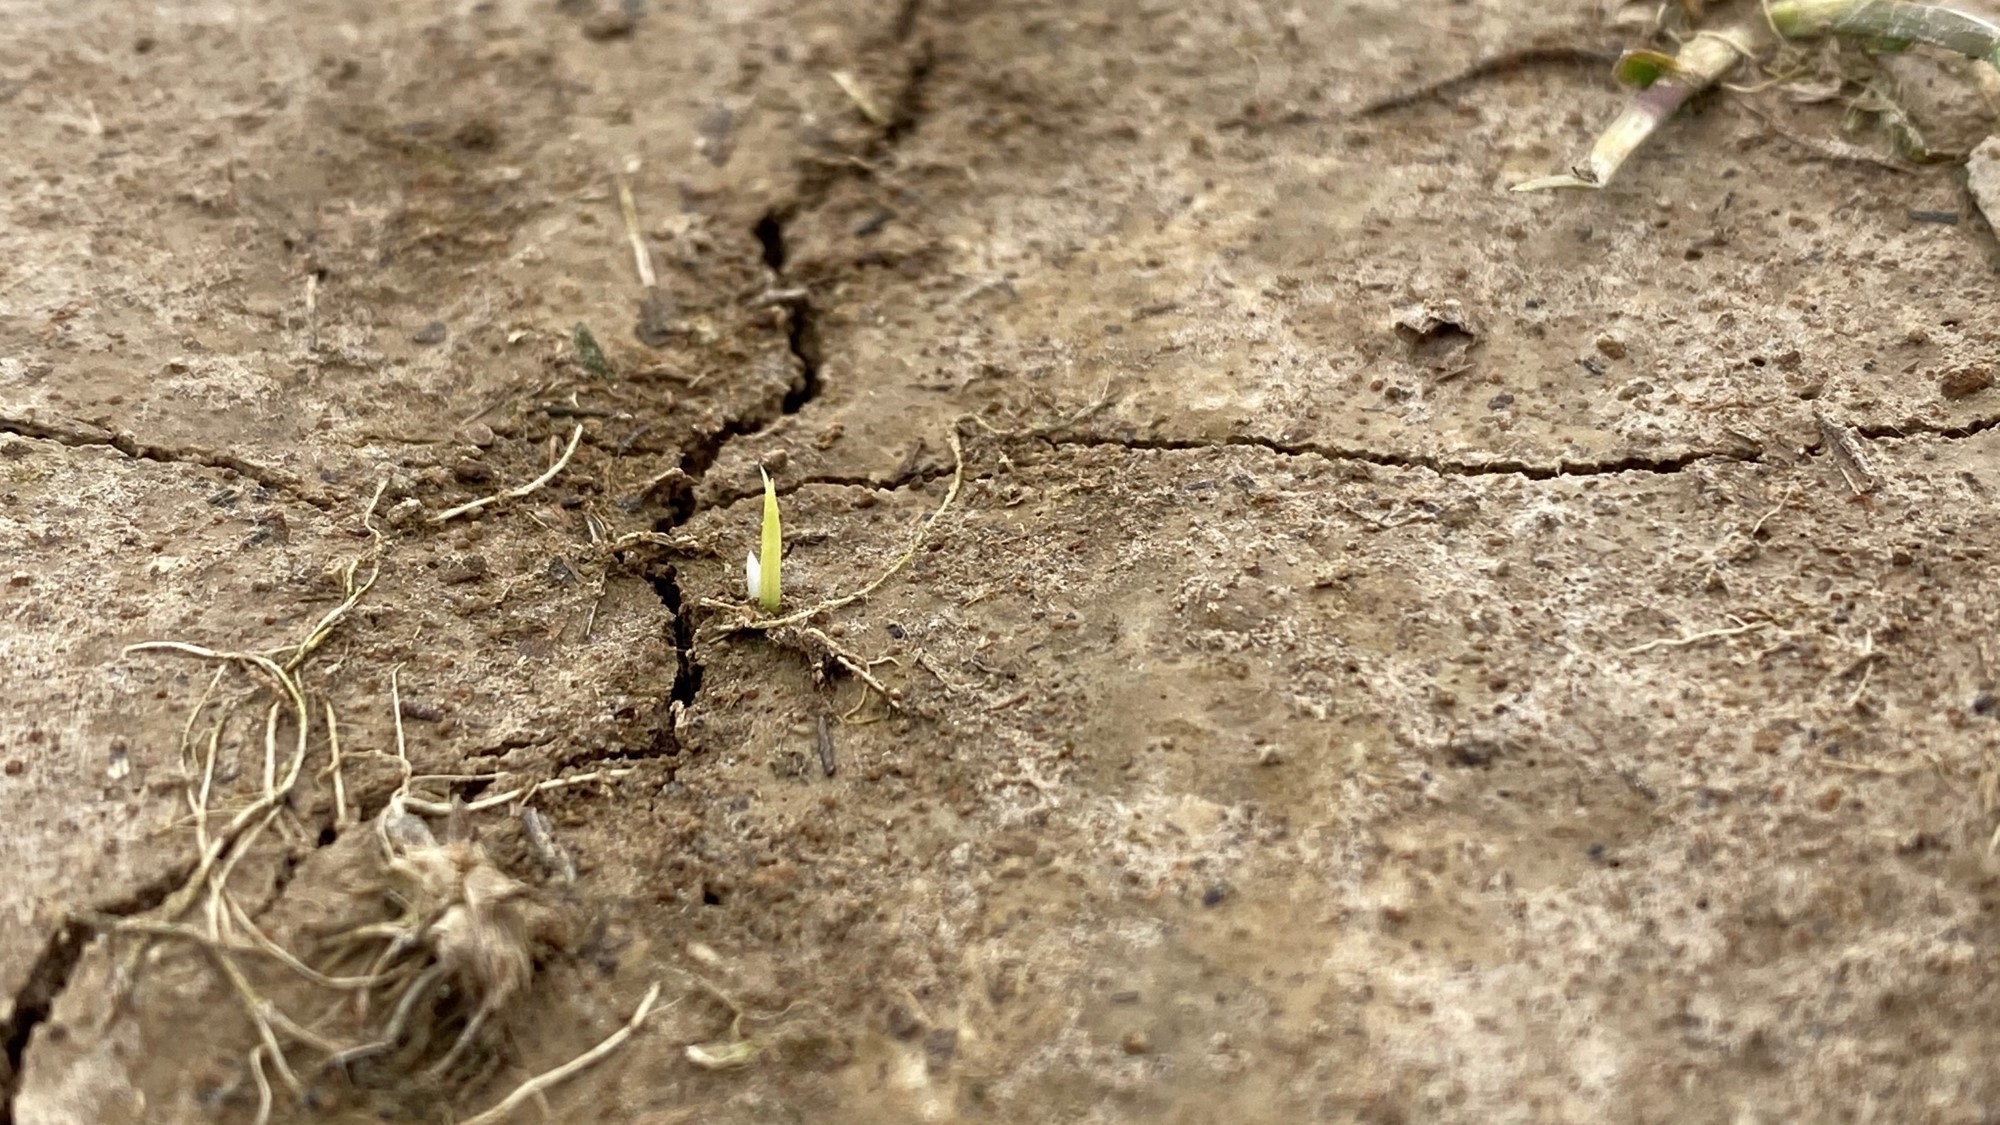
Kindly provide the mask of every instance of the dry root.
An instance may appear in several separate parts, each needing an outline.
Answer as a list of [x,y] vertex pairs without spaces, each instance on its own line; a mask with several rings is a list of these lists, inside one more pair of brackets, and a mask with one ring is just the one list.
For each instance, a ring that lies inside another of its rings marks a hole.
[[[352,927],[329,942],[339,964],[366,964],[364,979],[373,983],[359,993],[355,1005],[370,1029],[364,1041],[330,1056],[327,1065],[348,1067],[372,1059],[388,1076],[421,1068],[429,1078],[447,1077],[475,1043],[493,1016],[525,990],[534,972],[534,948],[554,942],[557,917],[532,899],[529,887],[500,870],[454,815],[443,841],[396,797],[374,825],[383,858],[377,893],[394,916]],[[457,1030],[441,1053],[436,1046],[454,1024]]]

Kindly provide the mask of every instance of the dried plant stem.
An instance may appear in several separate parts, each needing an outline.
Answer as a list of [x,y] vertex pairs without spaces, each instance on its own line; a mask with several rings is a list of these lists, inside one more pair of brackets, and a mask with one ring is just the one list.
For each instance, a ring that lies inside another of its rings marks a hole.
[[273,1106],[273,1092],[263,1068],[263,1058],[267,1049],[260,1045],[252,1050],[249,1055],[249,1066],[258,1094],[258,1104],[252,1125],[267,1125]]
[[[630,767],[592,771],[568,777],[547,780],[531,786],[520,786],[500,793],[483,796],[472,802],[457,806],[462,813],[476,812],[506,804],[552,790],[595,782],[619,779],[633,774],[636,770]],[[448,816],[454,807],[449,803],[405,795],[402,803],[409,811],[432,816]]]
[[563,452],[547,471],[526,484],[468,502],[434,516],[430,522],[438,524],[511,499],[520,499],[533,493],[552,481],[566,466],[578,447],[585,428],[579,423],[574,429]]
[[335,828],[344,830],[352,824],[351,813],[347,804],[342,754],[340,746],[338,726],[334,709],[330,701],[323,701],[325,719],[327,726],[330,760],[329,770],[335,804]]
[[298,730],[296,742],[281,781],[277,770],[277,715],[282,704],[274,704],[265,724],[266,783],[264,793],[238,813],[200,849],[196,867],[183,887],[168,899],[165,908],[168,919],[179,919],[204,889],[210,889],[216,866],[247,832],[251,837],[274,817],[297,782],[308,753],[311,719],[304,693],[291,673],[268,657],[257,653],[223,652],[183,642],[150,642],[129,646],[124,652],[171,651],[215,661],[244,664],[262,671],[276,682],[281,693],[292,705]]
[[[370,539],[370,550],[349,562],[342,573],[343,600],[320,619],[283,665],[289,671],[296,671],[315,650],[324,642],[374,585],[380,574],[381,534],[373,522],[373,517],[390,479],[385,475],[379,481],[362,514],[362,524]],[[372,564],[367,579],[357,582],[356,576],[364,560]]]
[[657,286],[657,279],[650,256],[641,232],[634,199],[628,179],[622,175],[617,178],[617,186],[622,216],[641,283],[649,292]]
[[1685,647],[1711,640],[1741,635],[1760,630],[1771,625],[1767,620],[1740,624],[1735,627],[1710,630],[1681,637],[1656,639],[1621,651],[1621,655],[1636,655],[1659,648]]
[[[393,1050],[399,1041],[419,999],[448,972],[446,965],[433,965],[420,973],[407,985],[380,1037],[372,1041],[330,1053],[323,1066],[329,1069],[341,1067],[356,1061]],[[365,992],[360,998],[366,1000]]]
[[1747,25],[1718,31],[1702,31],[1689,40],[1673,59],[1673,67],[1640,91],[1615,120],[1601,134],[1583,163],[1574,166],[1569,173],[1539,178],[1516,185],[1513,191],[1526,192],[1565,188],[1600,189],[1610,182],[1627,158],[1694,95],[1718,82],[1751,53],[1759,40],[1769,38],[1762,28]]
[[652,1012],[661,991],[661,984],[654,982],[633,1014],[623,1026],[595,1046],[568,1062],[525,1081],[493,1107],[466,1120],[462,1125],[498,1125],[520,1107],[548,1090],[607,1057],[638,1032]]

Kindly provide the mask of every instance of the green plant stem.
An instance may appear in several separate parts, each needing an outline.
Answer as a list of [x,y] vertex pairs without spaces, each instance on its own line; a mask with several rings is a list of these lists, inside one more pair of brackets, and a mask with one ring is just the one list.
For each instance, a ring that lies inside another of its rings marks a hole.
[[1801,38],[1829,34],[1864,37],[1932,46],[1980,59],[2000,69],[2000,24],[1944,6],[1905,0],[1771,0],[1764,9],[1772,27],[1787,38]]
[[1657,80],[1639,92],[1599,137],[1586,159],[1566,174],[1538,178],[1516,185],[1513,190],[1521,192],[1568,188],[1597,190],[1608,184],[1627,158],[1694,95],[1717,82],[1747,56],[1758,37],[1755,29],[1745,27],[1701,34],[1689,40],[1674,57],[1674,70],[1661,73]]

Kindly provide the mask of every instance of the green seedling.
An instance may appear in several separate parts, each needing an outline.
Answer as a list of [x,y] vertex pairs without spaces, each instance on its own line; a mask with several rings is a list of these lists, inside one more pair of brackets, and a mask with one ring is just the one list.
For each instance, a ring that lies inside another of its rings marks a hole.
[[773,482],[760,466],[764,489],[764,499],[760,551],[747,553],[745,571],[747,596],[756,602],[766,614],[776,614],[780,609],[781,593],[782,532],[777,496]]
[[589,374],[598,379],[608,381],[614,379],[614,371],[597,340],[586,326],[580,323],[574,327],[573,340],[578,362]]

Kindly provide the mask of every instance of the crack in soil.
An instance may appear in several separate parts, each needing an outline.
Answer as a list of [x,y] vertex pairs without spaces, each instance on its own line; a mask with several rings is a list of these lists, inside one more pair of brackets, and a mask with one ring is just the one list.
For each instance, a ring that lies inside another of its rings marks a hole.
[[1948,425],[1917,421],[1901,424],[1878,424],[1852,426],[1854,433],[1864,439],[1904,439],[1927,436],[1948,440],[1960,440],[1975,436],[2000,426],[2000,415],[1991,418],[1977,419],[1962,425]]
[[[822,394],[822,353],[815,306],[807,289],[781,302],[787,313],[787,342],[800,376],[771,413],[760,412],[733,420],[682,455],[683,476],[668,499],[666,517],[656,522],[655,531],[672,533],[703,509],[695,491],[730,442],[759,433],[784,418],[798,413]],[[864,162],[881,158],[914,133],[922,117],[924,94],[933,71],[933,54],[928,43],[916,38],[924,0],[903,0],[892,24],[893,39],[907,51],[902,82],[891,102],[890,119],[863,150]],[[678,569],[670,566],[651,578],[657,596],[672,616],[677,668],[667,696],[667,716],[654,751],[678,752],[673,717],[696,701],[702,683],[703,667],[694,656],[695,625],[692,602],[680,587]],[[821,206],[842,178],[866,173],[851,168],[829,172],[824,165],[804,165],[808,170],[793,198],[761,215],[750,231],[777,288],[783,288],[789,256],[788,227],[797,216]],[[720,502],[732,503],[741,498],[732,496]]]
[[[0,1060],[0,1125],[15,1125],[14,1106],[34,1030],[50,1017],[57,1001],[67,987],[87,947],[92,927],[74,919],[65,922],[45,943],[20,989],[14,994],[9,1018],[0,1022],[0,1046],[4,1046],[4,1060]],[[184,883],[193,870],[192,861],[177,866],[119,899],[89,907],[91,913],[124,917],[133,916],[158,907]]]
[[1289,443],[1256,436],[1234,436],[1215,440],[1123,438],[1104,435],[1054,436],[1048,439],[1054,446],[1115,447],[1136,450],[1198,450],[1231,447],[1249,447],[1289,456],[1311,455],[1334,461],[1355,461],[1392,468],[1425,469],[1442,476],[1518,476],[1533,480],[1639,472],[1675,473],[1702,462],[1715,461],[1754,464],[1763,462],[1761,451],[1692,450],[1672,456],[1656,457],[1631,456],[1597,461],[1558,460],[1552,463],[1500,458],[1473,461],[1427,455],[1349,448],[1317,443]]
[[[780,419],[797,413],[821,394],[819,341],[810,297],[799,296],[782,303],[787,312],[787,345],[800,376],[779,402],[776,411],[735,419],[682,456],[682,477],[668,501],[668,515],[655,523],[655,531],[671,534],[702,509],[695,490],[730,442],[762,431]],[[678,746],[673,719],[684,708],[692,705],[700,689],[704,668],[693,656],[695,632],[692,604],[680,587],[678,568],[670,566],[650,579],[657,596],[672,617],[676,667],[667,695],[666,718],[660,726],[653,752],[676,753]],[[785,220],[776,210],[761,217],[750,232],[760,245],[762,259],[776,280],[782,283],[786,261]]]
[[[809,486],[845,487],[881,491],[897,491],[921,481],[926,483],[950,476],[953,470],[950,465],[910,469],[885,478],[856,475],[825,474],[802,476],[774,486],[778,497],[789,497]],[[759,488],[718,493],[707,503],[706,508],[724,508],[743,501],[761,498],[764,492]]]
[[235,455],[198,446],[174,447],[147,444],[129,431],[116,431],[93,424],[67,419],[43,420],[31,413],[27,416],[0,415],[0,434],[11,434],[26,438],[51,441],[73,448],[105,447],[130,458],[164,464],[184,464],[229,471],[256,483],[261,488],[302,502],[324,511],[333,509],[336,501],[307,487],[302,479],[282,470],[260,465]]
[[[1765,461],[1760,450],[1695,449],[1669,456],[1631,456],[1601,460],[1538,462],[1507,458],[1476,460],[1355,448],[1308,442],[1290,443],[1257,436],[1233,436],[1214,440],[1119,437],[1101,434],[1053,435],[1045,439],[1056,447],[1114,447],[1135,450],[1187,451],[1230,447],[1256,448],[1288,456],[1314,455],[1330,460],[1355,461],[1392,468],[1426,469],[1442,476],[1519,476],[1532,480],[1630,473],[1674,474],[1699,463],[1715,461],[1759,465]],[[1963,440],[2000,427],[2000,415],[1955,425],[1919,421],[1853,426],[1853,433],[1866,440],[1932,437],[1947,441]],[[901,487],[864,480],[830,479],[798,483],[852,483],[875,487]],[[924,474],[907,474],[903,484]],[[1823,441],[1806,448],[1823,448]]]
[[1597,67],[1616,62],[1618,51],[1566,43],[1554,43],[1526,46],[1475,59],[1458,70],[1405,89],[1399,90],[1365,103],[1347,115],[1354,118],[1369,118],[1412,107],[1488,78],[1536,67]]

